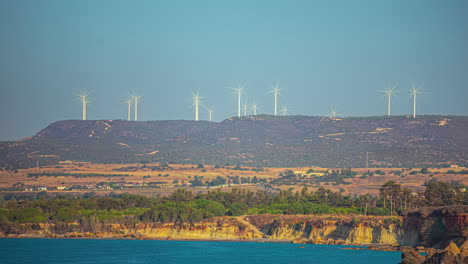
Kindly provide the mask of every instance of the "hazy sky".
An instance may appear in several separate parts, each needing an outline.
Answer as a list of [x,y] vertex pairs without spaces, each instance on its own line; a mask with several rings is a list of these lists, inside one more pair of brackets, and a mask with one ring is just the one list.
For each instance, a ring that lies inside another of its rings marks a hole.
[[[139,120],[195,119],[191,104],[191,92],[199,91],[206,105],[214,108],[214,119],[218,122],[237,114],[235,93],[224,86],[231,81],[248,81],[246,92],[248,102],[256,101],[264,113],[273,113],[273,96],[267,93],[277,79],[284,90],[278,104],[287,104],[291,114],[312,115],[329,115],[331,104],[344,116],[373,116],[386,114],[386,99],[377,91],[398,82],[399,94],[394,98],[393,113],[400,115],[411,114],[412,106],[408,91],[410,81],[423,85],[424,94],[418,99],[418,114],[468,115],[468,1],[407,1],[372,0],[366,1],[275,1],[271,0],[221,1],[176,1],[132,1],[2,0],[0,4],[0,125],[0,140],[16,140],[36,133],[54,121],[81,118],[81,107],[74,92],[92,91],[93,100],[88,109],[88,119],[126,119],[126,106],[120,103],[133,91],[143,96],[139,109]],[[208,119],[207,111],[200,111],[201,119]]]

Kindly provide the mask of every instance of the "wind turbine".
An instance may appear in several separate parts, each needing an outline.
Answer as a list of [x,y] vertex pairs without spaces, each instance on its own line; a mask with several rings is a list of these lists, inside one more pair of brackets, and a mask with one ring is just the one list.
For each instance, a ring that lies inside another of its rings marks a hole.
[[280,109],[280,114],[284,116],[288,115],[287,114],[287,105],[283,105],[281,111]]
[[208,110],[209,117],[209,121],[212,121],[212,115],[214,111],[213,108],[206,108],[207,112]]
[[79,94],[77,94],[80,101],[81,101],[82,105],[82,120],[87,120],[87,105],[90,101],[90,99],[88,98],[90,94],[89,92],[83,92]]
[[195,107],[195,121],[198,121],[199,119],[199,106],[201,105],[201,101],[202,97],[199,96],[199,92],[195,93],[193,93],[193,98],[192,96],[193,104]]
[[330,105],[331,107],[330,117],[332,118],[336,118],[339,114],[340,116],[340,114],[336,112],[336,111],[332,105]]
[[247,116],[248,111],[248,107],[247,100],[244,100],[246,101],[242,104],[243,114],[245,116]]
[[132,95],[131,94],[131,99],[133,99],[134,109],[134,120],[137,121],[138,119],[138,102],[141,100],[142,96]]
[[411,87],[410,91],[411,95],[413,98],[413,118],[416,118],[416,107],[417,95],[420,94],[421,94],[420,87],[417,87],[411,83]]
[[278,95],[281,95],[280,90],[281,90],[278,86],[278,81],[277,81],[275,86],[272,88],[274,89],[267,93],[273,93],[274,95],[274,114],[276,117],[277,113],[277,101]]
[[241,85],[238,81],[237,84],[234,86],[227,86],[230,88],[234,90],[238,97],[238,103],[237,116],[240,117],[241,115],[241,96],[244,92],[244,88],[247,83],[248,82],[246,82]]
[[130,98],[122,102],[123,103],[128,105],[127,118],[128,121],[132,120],[131,119],[131,107],[133,103],[133,99],[131,96]]
[[385,90],[381,90],[387,98],[388,102],[387,103],[387,116],[390,116],[391,114],[391,102],[392,96],[394,96],[396,92],[395,88],[399,85],[397,84],[392,87],[390,87]]
[[257,111],[260,110],[260,109],[256,103],[255,104],[255,100],[253,104],[251,107],[252,111],[254,116],[257,115]]

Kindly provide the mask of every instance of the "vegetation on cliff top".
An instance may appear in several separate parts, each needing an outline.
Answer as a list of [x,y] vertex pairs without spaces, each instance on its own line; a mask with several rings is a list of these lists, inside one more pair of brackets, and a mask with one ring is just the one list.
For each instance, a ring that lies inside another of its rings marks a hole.
[[230,192],[224,192],[217,190],[196,194],[185,189],[179,189],[167,197],[150,198],[142,196],[125,194],[121,195],[112,194],[107,197],[96,197],[92,195],[85,197],[72,197],[60,196],[52,198],[44,192],[39,195],[38,199],[24,199],[7,196],[2,197],[0,205],[0,230],[4,233],[13,232],[15,226],[22,223],[31,223],[52,222],[64,227],[63,223],[78,223],[82,225],[95,224],[101,226],[105,223],[169,222],[177,224],[191,224],[197,221],[218,216],[230,216],[262,214],[354,214],[377,215],[390,215],[405,209],[429,206],[464,204],[468,204],[468,196],[461,187],[441,182],[430,182],[427,186],[425,192],[419,196],[407,195],[406,190],[393,182],[389,182],[382,186],[380,197],[374,197],[369,195],[353,196],[344,196],[340,193],[320,188],[316,191],[308,191],[307,186],[295,193],[290,190],[282,191],[276,195],[266,192],[254,192],[243,189],[234,189]]

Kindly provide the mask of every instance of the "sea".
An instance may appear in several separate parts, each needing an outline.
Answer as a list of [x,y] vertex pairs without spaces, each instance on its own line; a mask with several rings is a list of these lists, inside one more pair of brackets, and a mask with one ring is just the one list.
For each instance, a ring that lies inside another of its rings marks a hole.
[[241,263],[269,264],[278,263],[336,264],[368,263],[373,264],[385,263],[394,264],[401,262],[401,252],[378,251],[368,250],[354,250],[342,249],[350,246],[308,245],[281,243],[235,242],[195,241],[166,241],[144,240],[64,239],[15,239],[0,239],[0,263],[46,263],[50,264],[57,263],[63,264],[70,263],[90,264],[151,263],[177,264],[182,263],[199,264],[213,263],[218,264]]

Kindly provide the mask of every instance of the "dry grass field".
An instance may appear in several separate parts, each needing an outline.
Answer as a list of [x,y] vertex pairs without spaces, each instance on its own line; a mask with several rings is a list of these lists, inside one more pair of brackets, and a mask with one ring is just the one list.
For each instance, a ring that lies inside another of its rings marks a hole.
[[[260,185],[251,183],[239,184],[231,184],[209,187],[205,186],[195,187],[190,186],[190,181],[194,180],[195,176],[202,177],[202,181],[211,181],[218,176],[226,179],[237,176],[251,179],[256,178],[267,182],[279,178],[281,173],[290,170],[297,174],[305,175],[308,170],[312,169],[318,174],[326,172],[330,169],[314,167],[290,168],[265,168],[261,171],[255,171],[250,167],[243,167],[239,170],[233,167],[225,168],[216,168],[212,165],[205,165],[203,169],[195,165],[170,164],[164,168],[159,164],[107,164],[77,163],[70,162],[52,166],[46,166],[19,170],[15,172],[0,171],[0,192],[39,192],[47,188],[47,192],[60,193],[84,193],[92,191],[103,195],[110,192],[139,194],[147,196],[166,195],[179,188],[187,188],[195,193],[218,189],[225,191],[235,188],[240,188],[254,191],[263,189]],[[359,168],[352,170],[358,173],[354,178],[343,179],[350,184],[342,184],[334,185],[330,182],[324,182],[312,184],[308,184],[309,189],[315,189],[321,186],[336,191],[340,191],[346,194],[357,194],[370,193],[377,194],[381,185],[388,181],[393,181],[415,191],[425,190],[423,184],[432,179],[449,182],[456,181],[468,185],[468,176],[464,174],[447,174],[449,170],[459,171],[463,168],[430,169],[430,174],[409,174],[410,170],[403,170],[402,176],[395,175],[391,172],[402,171],[402,168],[379,168],[365,169]],[[300,190],[303,184],[289,184],[287,185],[273,185],[274,188]],[[379,170],[386,174],[363,177],[363,174],[369,171],[374,172]],[[39,174],[43,175],[47,173],[57,173],[52,176],[28,177],[29,174]],[[74,177],[74,175],[85,174],[88,177]],[[310,179],[322,176],[314,175],[307,175]],[[110,183],[114,183],[114,188],[111,188]],[[78,185],[83,189],[75,189]],[[64,173],[68,176],[58,176]],[[74,190],[67,190],[74,186]],[[98,183],[104,186],[97,187]],[[99,176],[91,176],[96,173]],[[117,183],[119,187],[115,188]]]
[[[380,186],[388,181],[394,181],[398,184],[411,189],[414,191],[423,191],[425,188],[424,183],[432,179],[435,179],[446,182],[458,181],[468,186],[468,175],[458,174],[448,174],[447,171],[454,169],[430,169],[431,173],[427,174],[417,174],[411,175],[408,173],[403,177],[387,173],[394,171],[401,170],[401,168],[372,168],[371,171],[382,170],[387,175],[375,175],[371,177],[361,178],[358,176],[346,181],[353,183],[344,187],[347,193],[378,193]],[[361,174],[367,171],[367,169],[352,169],[360,174]],[[418,168],[413,170],[419,170]],[[460,171],[460,169],[454,171]]]

